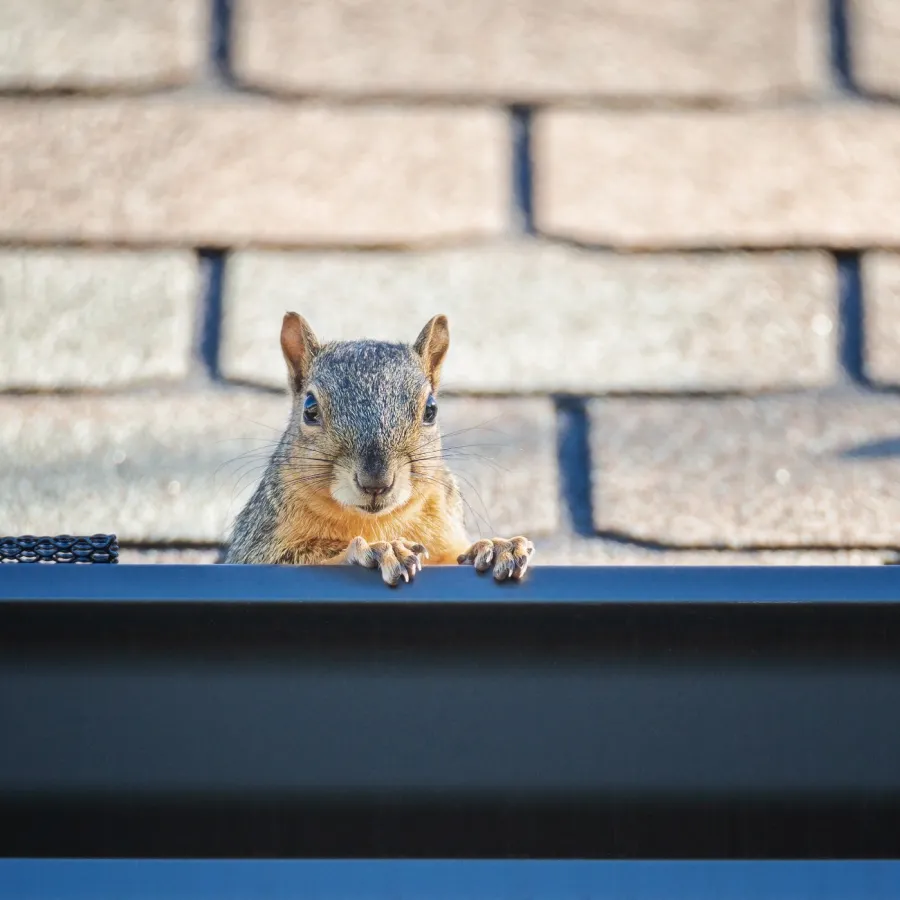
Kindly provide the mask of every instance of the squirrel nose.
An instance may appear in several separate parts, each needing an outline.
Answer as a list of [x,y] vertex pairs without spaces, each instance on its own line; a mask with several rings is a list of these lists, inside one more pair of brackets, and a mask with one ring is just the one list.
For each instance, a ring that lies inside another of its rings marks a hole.
[[387,480],[387,475],[380,476],[374,476],[364,473],[361,476],[358,472],[355,476],[355,482],[358,488],[365,493],[373,497],[381,496],[386,494],[393,488],[396,476],[395,473],[390,475],[390,481]]

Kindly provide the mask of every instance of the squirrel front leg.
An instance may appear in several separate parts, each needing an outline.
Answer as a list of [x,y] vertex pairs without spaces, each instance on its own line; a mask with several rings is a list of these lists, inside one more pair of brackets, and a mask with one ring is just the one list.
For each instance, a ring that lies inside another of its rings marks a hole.
[[359,565],[366,568],[378,568],[385,583],[391,586],[397,585],[401,579],[408,583],[422,568],[422,557],[427,558],[429,554],[426,548],[420,543],[414,543],[401,539],[390,541],[367,542],[361,535],[352,540],[348,546],[335,556],[323,561],[323,565]]
[[509,579],[518,580],[524,576],[534,551],[534,544],[525,537],[518,536],[510,539],[496,538],[479,540],[458,554],[457,560],[458,564],[473,564],[477,572],[485,572],[492,568],[494,577],[498,582]]

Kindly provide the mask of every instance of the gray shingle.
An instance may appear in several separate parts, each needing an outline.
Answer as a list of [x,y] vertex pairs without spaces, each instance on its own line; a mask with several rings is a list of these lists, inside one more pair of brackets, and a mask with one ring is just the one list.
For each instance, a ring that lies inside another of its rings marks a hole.
[[871,251],[863,256],[861,265],[862,287],[865,307],[864,324],[864,350],[863,357],[866,375],[874,382],[890,385],[900,384],[900,255],[887,251]]
[[885,550],[767,550],[651,549],[633,544],[596,537],[589,538],[558,535],[536,540],[535,565],[626,566],[812,566],[880,565],[897,561],[897,552]]
[[200,280],[196,256],[188,251],[104,251],[56,247],[52,249],[0,249],[0,389],[75,388],[104,388],[185,377],[189,373],[194,324],[200,300]]
[[451,346],[443,377],[446,389],[489,393],[541,391],[666,391],[753,390],[829,384],[837,375],[837,276],[833,258],[821,253],[646,255],[625,256],[528,242],[516,244],[422,253],[265,253],[237,253],[228,263],[221,363],[224,376],[241,381],[282,387],[286,375],[277,342],[282,316],[287,308],[302,312],[322,339],[366,337],[411,341],[430,316],[442,311],[450,318]]
[[[7,533],[77,533],[116,532],[122,541],[146,543],[184,542],[217,543],[225,538],[232,519],[261,475],[269,444],[280,436],[287,416],[288,398],[247,391],[157,391],[106,397],[0,397],[0,531]],[[442,403],[447,430],[472,429],[447,440],[454,467],[469,480],[464,486],[473,515],[473,531],[550,531],[557,525],[553,408],[547,401],[467,401]],[[494,458],[495,466],[473,454]]]
[[900,397],[850,392],[829,396],[790,396],[749,399],[703,399],[594,401],[590,407],[594,516],[596,529],[669,545],[780,548],[803,547],[900,547]]

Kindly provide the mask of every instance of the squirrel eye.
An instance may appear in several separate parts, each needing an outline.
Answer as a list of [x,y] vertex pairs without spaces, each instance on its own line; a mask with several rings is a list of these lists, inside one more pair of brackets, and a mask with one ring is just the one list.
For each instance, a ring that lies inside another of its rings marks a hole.
[[435,422],[437,414],[437,403],[433,395],[429,395],[425,405],[425,409],[423,415],[423,422],[426,424],[432,424]]
[[303,411],[303,417],[305,424],[314,425],[320,424],[318,404],[313,394],[309,393],[305,396]]

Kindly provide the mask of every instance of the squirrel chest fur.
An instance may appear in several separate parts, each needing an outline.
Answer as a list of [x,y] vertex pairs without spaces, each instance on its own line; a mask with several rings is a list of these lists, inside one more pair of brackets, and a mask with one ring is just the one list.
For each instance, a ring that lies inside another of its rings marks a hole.
[[491,569],[498,580],[522,578],[533,552],[533,544],[524,537],[487,539],[470,544],[464,530],[462,501],[456,481],[442,460],[437,394],[441,366],[449,345],[448,323],[442,315],[429,321],[413,345],[367,340],[320,343],[305,320],[295,313],[287,313],[282,324],[281,347],[287,366],[292,405],[288,424],[253,495],[237,518],[225,563],[352,564],[379,569],[385,582],[392,585],[415,576],[424,564],[471,563],[479,572]]

